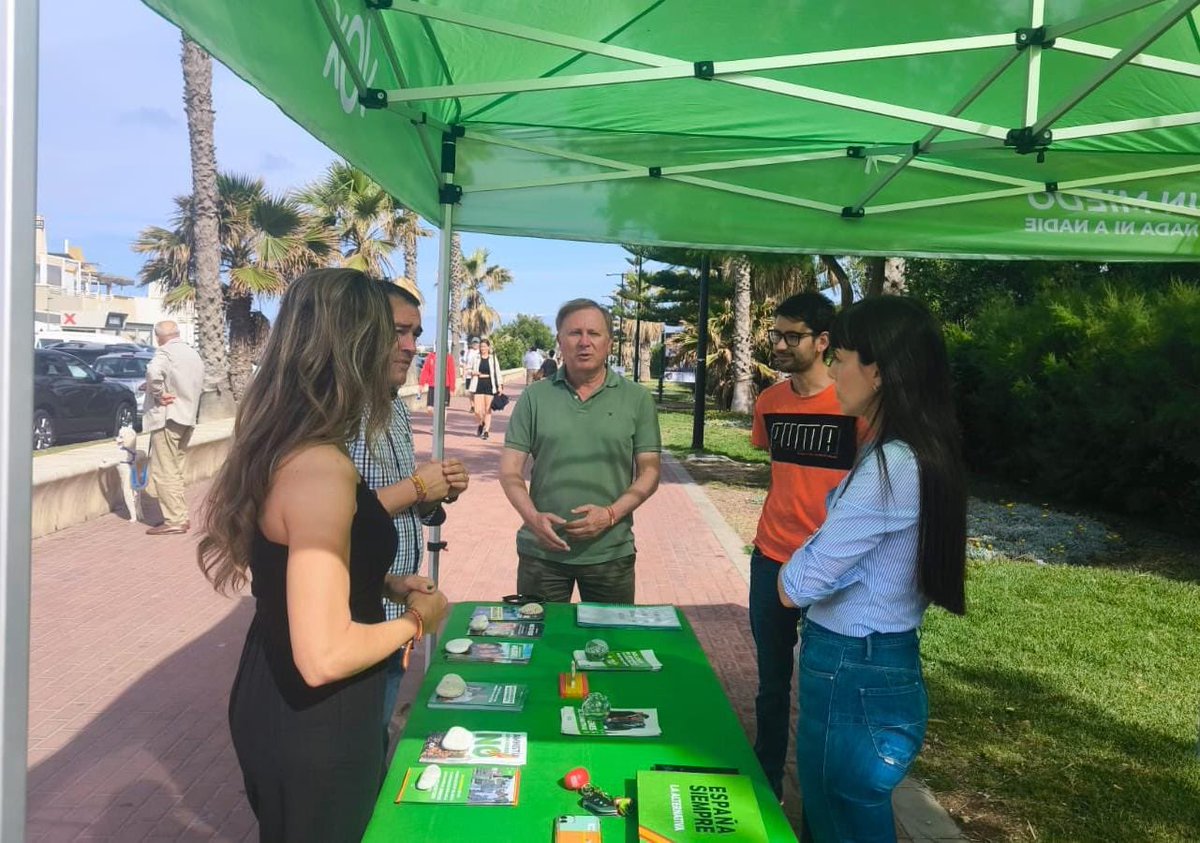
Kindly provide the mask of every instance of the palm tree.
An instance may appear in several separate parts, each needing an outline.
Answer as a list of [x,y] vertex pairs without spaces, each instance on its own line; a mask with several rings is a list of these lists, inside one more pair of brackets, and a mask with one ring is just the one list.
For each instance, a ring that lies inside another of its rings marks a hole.
[[733,383],[731,409],[735,412],[749,414],[753,408],[751,336],[754,327],[751,320],[751,275],[750,262],[744,254],[735,254],[726,259],[726,273],[733,285],[733,330],[732,357]]
[[404,250],[405,276],[415,284],[417,267],[417,238],[431,234],[422,226],[416,214],[406,209],[362,171],[344,161],[333,162],[320,179],[299,191],[296,198],[299,203],[322,221],[336,235],[340,248],[341,264],[379,278],[391,277],[394,273],[389,257],[398,247]]
[[501,321],[500,314],[488,304],[484,296],[485,291],[490,293],[499,291],[513,280],[510,271],[498,265],[488,265],[489,251],[479,247],[470,255],[463,258],[463,295],[461,309],[462,329],[471,335],[485,335],[497,328]]
[[404,277],[408,279],[415,288],[418,282],[418,240],[422,237],[428,237],[432,235],[432,231],[422,226],[419,215],[409,209],[402,209],[398,226],[398,234],[403,252],[404,266]]
[[[706,356],[706,386],[708,394],[714,396],[716,408],[722,410],[732,409],[735,381],[733,338],[735,334],[734,310],[732,300],[714,301],[708,322],[708,352]],[[750,368],[752,397],[777,381],[777,374],[770,368],[771,350],[766,334],[775,302],[768,299],[751,303],[751,351]],[[679,336],[679,350],[682,362],[694,365],[697,351],[697,331],[694,323],[685,325],[684,331]]]
[[[234,396],[239,400],[249,379],[253,360],[265,335],[265,320],[253,311],[253,298],[279,296],[293,277],[310,268],[326,265],[339,255],[334,235],[290,197],[270,195],[261,179],[222,173],[217,176],[219,225],[220,264],[225,273],[224,301],[229,337],[229,376]],[[159,282],[169,289],[167,302],[176,304],[195,299],[197,292],[183,268],[194,246],[196,231],[192,196],[177,197],[172,229],[151,226],[141,232],[132,249],[149,257],[138,274],[143,283]]]
[[[183,33],[181,55],[184,86],[184,101],[189,134],[192,180],[194,236],[188,244],[176,243],[168,260],[175,262],[171,282],[176,287],[193,283],[196,290],[196,318],[198,349],[205,368],[204,390],[215,402],[206,402],[205,415],[217,418],[233,415],[233,404],[225,346],[225,309],[220,280],[220,255],[217,202],[218,198],[211,83],[212,75],[211,58]],[[186,249],[182,255],[176,251],[180,248]]]

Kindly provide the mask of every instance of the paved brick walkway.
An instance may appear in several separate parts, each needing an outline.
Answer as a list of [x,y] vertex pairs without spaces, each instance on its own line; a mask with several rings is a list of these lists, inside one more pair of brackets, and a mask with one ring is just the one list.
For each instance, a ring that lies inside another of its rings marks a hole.
[[[34,547],[31,660],[28,841],[253,840],[257,836],[229,739],[226,718],[227,695],[251,612],[250,599],[215,596],[195,565],[195,536],[146,537],[142,527],[111,516],[37,540]],[[660,491],[637,513],[638,601],[673,603],[687,613],[744,726],[750,728],[753,716],[754,652],[746,615],[746,584],[686,489],[681,469],[668,467]],[[454,508],[443,534],[451,549],[442,558],[441,583],[452,601],[496,599],[515,587],[514,535],[519,522],[498,488],[497,471],[507,413],[495,416],[491,441],[474,438],[474,423],[459,397],[448,415],[447,451],[466,460],[473,476],[471,491]],[[415,417],[418,455],[429,456],[431,417],[419,412]],[[194,507],[207,486],[191,490]],[[470,526],[460,513],[470,508]]]

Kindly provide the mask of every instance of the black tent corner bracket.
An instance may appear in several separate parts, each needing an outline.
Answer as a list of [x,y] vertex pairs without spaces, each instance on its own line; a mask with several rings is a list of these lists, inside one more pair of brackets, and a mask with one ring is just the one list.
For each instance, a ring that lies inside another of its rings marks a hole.
[[1015,47],[1019,52],[1031,46],[1037,46],[1043,49],[1048,49],[1053,47],[1055,40],[1046,38],[1046,30],[1045,26],[1018,28],[1015,32]]
[[1041,154],[1052,143],[1053,137],[1052,133],[1048,128],[1035,135],[1030,126],[1011,129],[1008,132],[1004,142],[1005,146],[1013,147],[1018,154],[1028,154],[1034,152]]
[[710,60],[694,62],[694,76],[699,79],[710,80],[714,78],[715,72],[714,62]]
[[442,184],[439,189],[439,203],[445,205],[458,204],[461,200],[463,194],[463,190],[461,186],[456,184]]
[[844,206],[841,211],[841,217],[844,219],[862,219],[865,215],[865,209],[861,207],[856,208],[849,206]]
[[385,109],[388,105],[388,100],[386,90],[375,88],[368,88],[360,94],[358,99],[360,104],[367,109]]

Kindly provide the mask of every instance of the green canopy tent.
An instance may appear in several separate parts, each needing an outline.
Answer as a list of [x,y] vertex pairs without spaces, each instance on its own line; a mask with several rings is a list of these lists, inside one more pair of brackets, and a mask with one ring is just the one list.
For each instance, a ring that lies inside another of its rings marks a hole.
[[[609,0],[605,2],[412,0],[145,0],[303,125],[443,230],[439,291],[439,364],[445,360],[450,231],[458,230],[712,249],[854,254],[1190,261],[1200,256],[1200,36],[1194,0],[995,0],[991,2],[819,3],[808,0]],[[28,616],[28,426],[32,411],[30,291],[18,281],[31,261],[36,70],[36,0],[0,0],[1,83],[0,285],[0,361],[11,376],[0,394],[4,655],[1,736],[6,748],[24,735]],[[25,753],[5,751],[0,790],[0,822],[5,838],[20,838]],[[441,454],[442,420],[435,415],[435,450]]]
[[[938,2],[835,4],[793,0],[611,0],[603,3],[520,0],[414,2],[410,0],[145,0],[309,130],[442,230],[438,304],[438,366],[445,366],[450,232],[455,230],[720,250],[1116,260],[1195,260],[1200,253],[1200,41],[1194,1],[1005,0],[981,5]],[[434,415],[434,456],[442,456],[444,417]]]

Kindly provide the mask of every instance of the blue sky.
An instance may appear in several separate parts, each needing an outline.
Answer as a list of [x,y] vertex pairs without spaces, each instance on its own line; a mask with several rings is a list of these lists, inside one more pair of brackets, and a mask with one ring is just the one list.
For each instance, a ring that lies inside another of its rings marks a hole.
[[[190,192],[190,170],[177,30],[136,0],[41,0],[38,212],[45,216],[50,250],[59,251],[67,239],[106,272],[135,278],[141,261],[129,248],[141,227],[169,222],[173,196]],[[259,93],[214,62],[217,158],[220,169],[260,176],[273,191],[299,186],[319,176],[335,154],[302,130]],[[617,279],[605,276],[625,269],[625,252],[617,246],[466,234],[462,235],[464,251],[487,247],[491,261],[509,268],[515,279],[508,289],[488,298],[507,320],[519,312],[543,315],[548,323],[561,301],[580,295],[603,299],[615,288]],[[437,237],[422,242],[418,280],[428,303],[436,300]]]

